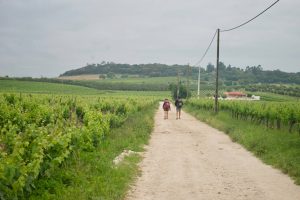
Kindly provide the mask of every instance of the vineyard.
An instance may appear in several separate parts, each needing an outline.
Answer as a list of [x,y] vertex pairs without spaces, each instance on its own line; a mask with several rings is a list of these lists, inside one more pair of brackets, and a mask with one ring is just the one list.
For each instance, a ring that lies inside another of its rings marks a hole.
[[298,97],[300,97],[300,87],[296,85],[287,85],[265,84],[262,84],[258,85],[251,85],[245,86],[245,90],[247,91],[254,92],[268,92],[283,95]]
[[[232,117],[238,119],[245,120],[249,120],[258,124],[264,124],[268,128],[272,128],[281,129],[285,127],[288,127],[289,132],[296,131],[300,133],[300,106],[298,102],[258,102],[236,101],[219,101],[219,107],[221,111],[226,111],[230,112]],[[214,107],[214,101],[210,99],[200,100],[194,99],[189,101],[189,104],[197,109],[201,109],[213,111]]]
[[95,96],[71,96],[19,94],[2,94],[0,98],[0,199],[15,199],[31,193],[35,188],[35,181],[40,178],[50,178],[52,173],[76,151],[94,151],[109,134],[111,129],[121,126],[129,116],[131,114],[153,105],[157,102],[155,98],[144,98],[140,97],[136,98],[116,97],[111,98]]

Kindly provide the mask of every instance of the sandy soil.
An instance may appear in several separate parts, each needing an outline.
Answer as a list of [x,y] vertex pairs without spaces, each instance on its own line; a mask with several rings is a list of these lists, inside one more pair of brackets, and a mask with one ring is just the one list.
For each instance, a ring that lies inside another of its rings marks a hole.
[[99,74],[94,74],[90,75],[80,75],[68,76],[64,76],[58,77],[58,79],[67,80],[102,80],[99,78]]
[[241,146],[232,142],[228,136],[221,132],[197,120],[193,117],[183,112],[181,120],[176,120],[175,115],[175,108],[170,112],[168,121],[163,119],[163,110],[160,108],[155,117],[155,128],[141,164],[141,175],[128,193],[126,199],[131,200],[148,200],[152,199],[163,200],[190,200],[194,199],[201,200],[209,200],[213,199],[228,200],[237,200],[241,199],[256,200],[300,200],[300,186],[296,186],[288,176],[283,174],[278,170],[264,164]]

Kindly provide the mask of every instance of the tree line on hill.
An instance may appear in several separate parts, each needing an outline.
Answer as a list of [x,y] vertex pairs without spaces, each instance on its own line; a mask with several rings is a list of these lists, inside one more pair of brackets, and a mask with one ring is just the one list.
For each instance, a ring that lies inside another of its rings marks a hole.
[[[112,82],[87,80],[68,80],[53,78],[38,78],[26,77],[18,78],[0,77],[0,79],[11,79],[27,81],[60,83],[65,84],[76,85],[103,90],[120,90],[143,91],[165,91],[174,89],[174,83],[173,85],[166,81],[165,83],[135,83],[123,81],[121,80],[131,75],[142,77],[155,77],[177,76],[177,72],[181,75],[180,82],[184,85],[188,84],[185,79],[188,73],[191,79],[197,80],[198,76],[198,67],[192,67],[188,70],[188,65],[145,64],[139,65],[119,64],[102,62],[101,64],[92,64],[78,69],[67,71],[60,76],[69,76],[87,74],[99,74],[99,78],[102,75],[107,78],[120,78],[120,81],[116,82]],[[219,81],[219,87],[225,90],[232,88],[233,89],[238,89],[243,88],[247,91],[254,92],[269,92],[286,95],[299,97],[300,73],[288,73],[277,70],[270,71],[266,71],[259,65],[257,66],[247,67],[243,69],[229,65],[227,67],[224,63],[220,62],[219,69],[220,80]],[[209,63],[205,69],[201,67],[201,90],[209,90],[213,91],[215,87],[215,66]],[[197,90],[197,81],[193,81],[190,85],[189,89],[194,91]],[[114,74],[122,75],[120,76],[114,76]]]
[[[169,65],[156,63],[152,64],[132,64],[134,65],[126,64],[118,64],[111,62],[103,62],[100,64],[87,64],[87,66],[80,68],[71,70],[64,73],[59,76],[71,76],[87,74],[106,74],[110,73],[121,74],[136,75],[152,77],[158,77],[177,76],[177,72],[179,71],[184,73],[184,76],[186,72],[182,69],[187,68],[187,65]],[[192,70],[195,72],[196,68]]]
[[[87,74],[115,74],[138,75],[144,77],[160,77],[177,76],[177,72],[182,76],[187,76],[189,73],[196,80],[198,76],[198,67],[192,67],[188,70],[188,65],[169,65],[156,63],[152,64],[119,64],[111,62],[103,62],[100,64],[88,64],[84,67],[67,71],[59,76],[73,76]],[[230,65],[226,66],[223,62],[219,62],[219,71],[220,79],[223,83],[223,84],[228,86],[235,85],[245,85],[259,83],[277,83],[296,84],[300,84],[300,72],[296,73],[289,73],[278,70],[263,70],[262,65],[254,66],[250,67],[248,66],[244,69],[238,67],[234,67]],[[201,68],[201,74],[205,77],[209,77],[206,75],[213,75],[215,72],[215,66],[210,63],[205,67],[207,69]]]
[[300,97],[300,86],[283,85],[269,84],[256,84],[254,85],[250,85],[244,86],[244,88],[246,91],[255,92],[268,92],[283,95],[298,97]]

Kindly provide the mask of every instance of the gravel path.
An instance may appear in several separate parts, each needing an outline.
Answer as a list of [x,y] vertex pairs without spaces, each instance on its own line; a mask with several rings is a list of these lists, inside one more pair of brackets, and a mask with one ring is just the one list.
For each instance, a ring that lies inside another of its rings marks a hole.
[[241,146],[232,142],[228,136],[221,132],[197,120],[190,115],[183,112],[181,120],[176,120],[175,115],[175,108],[170,112],[168,121],[163,119],[163,113],[161,106],[155,117],[155,128],[141,164],[141,175],[129,192],[126,199],[131,200],[194,200],[209,200],[213,199],[224,200],[237,200],[241,199],[258,200],[300,200],[300,186],[296,186],[288,176],[283,174],[278,170],[264,164]]

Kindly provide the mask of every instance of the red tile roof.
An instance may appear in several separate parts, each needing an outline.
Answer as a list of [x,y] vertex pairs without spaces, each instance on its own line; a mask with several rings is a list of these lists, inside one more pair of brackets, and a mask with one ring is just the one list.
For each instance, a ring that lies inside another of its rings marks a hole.
[[227,96],[245,96],[247,95],[241,92],[225,92],[224,94]]

